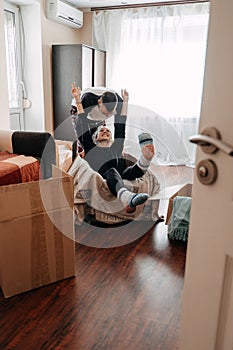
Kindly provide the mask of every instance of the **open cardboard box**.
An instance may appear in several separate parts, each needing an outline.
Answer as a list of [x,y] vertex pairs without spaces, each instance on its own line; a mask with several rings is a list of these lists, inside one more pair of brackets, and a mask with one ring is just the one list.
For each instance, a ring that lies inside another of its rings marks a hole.
[[75,250],[74,231],[73,208],[73,178],[54,166],[53,169],[53,177],[49,179],[5,186],[0,186],[0,284],[4,297],[8,297],[45,285],[70,277],[75,276]]
[[192,189],[192,184],[186,183],[188,184],[184,184],[181,188],[177,190],[177,192],[170,197],[168,206],[166,219],[165,224],[168,225],[171,217],[173,206],[173,202],[174,198],[178,196],[191,197]]
[[192,188],[192,184],[188,183],[184,183],[186,184],[180,184],[172,186],[165,187],[157,194],[149,198],[149,200],[168,200],[168,205],[166,213],[165,224],[168,225],[172,212],[173,205],[173,201],[176,196],[184,196],[191,197]]
[[72,162],[72,148],[73,142],[71,141],[59,140],[55,140],[56,156],[56,163],[57,167],[58,167],[64,171],[68,171],[66,170],[71,166]]

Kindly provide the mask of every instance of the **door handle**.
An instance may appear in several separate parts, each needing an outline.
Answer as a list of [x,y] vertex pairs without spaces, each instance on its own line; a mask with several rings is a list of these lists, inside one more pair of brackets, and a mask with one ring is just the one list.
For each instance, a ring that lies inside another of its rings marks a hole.
[[217,152],[219,150],[226,154],[230,156],[233,156],[233,147],[221,141],[221,136],[219,132],[216,128],[212,127],[211,128],[207,128],[203,130],[200,135],[194,135],[189,138],[189,141],[196,144],[201,146],[201,148],[204,153],[213,154]]

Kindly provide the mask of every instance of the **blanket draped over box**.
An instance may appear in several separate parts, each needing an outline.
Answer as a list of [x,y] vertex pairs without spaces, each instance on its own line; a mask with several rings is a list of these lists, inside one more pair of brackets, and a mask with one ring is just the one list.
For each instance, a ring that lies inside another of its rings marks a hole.
[[170,239],[183,241],[187,241],[188,237],[189,225],[190,217],[191,203],[192,199],[190,197],[178,196],[174,198],[173,205],[172,213],[169,225],[168,226],[168,238]]
[[[120,200],[113,196],[109,190],[105,179],[99,174],[93,170],[85,160],[80,157],[77,157],[68,173],[74,177],[74,200],[76,219],[76,223],[82,222],[85,218],[86,214],[94,215],[96,220],[107,223],[118,223],[127,220],[149,220],[158,221],[158,201],[148,201],[142,205],[137,206],[136,211],[130,214],[125,213],[124,207]],[[136,179],[132,181],[124,180],[125,186],[134,193],[145,192],[151,196],[154,195],[160,191],[160,184],[155,174],[149,169],[143,177]]]

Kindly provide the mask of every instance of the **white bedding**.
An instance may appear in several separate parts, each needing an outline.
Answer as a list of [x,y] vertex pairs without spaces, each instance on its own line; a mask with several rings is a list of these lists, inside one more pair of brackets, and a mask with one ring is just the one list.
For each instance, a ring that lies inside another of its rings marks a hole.
[[[126,220],[144,219],[156,221],[158,218],[158,201],[148,201],[142,205],[138,206],[137,207],[135,212],[130,214],[125,213],[123,205],[120,200],[113,196],[109,190],[105,179],[103,179],[101,175],[94,171],[85,160],[78,156],[68,172],[74,179],[74,198],[75,210],[77,218],[76,219],[80,222],[84,220],[86,213],[90,213],[94,215],[98,221],[113,223],[120,222]],[[160,184],[155,174],[149,169],[147,173],[141,178],[132,181],[124,180],[125,185],[132,191],[136,193],[143,192],[147,192],[152,197],[160,191]]]

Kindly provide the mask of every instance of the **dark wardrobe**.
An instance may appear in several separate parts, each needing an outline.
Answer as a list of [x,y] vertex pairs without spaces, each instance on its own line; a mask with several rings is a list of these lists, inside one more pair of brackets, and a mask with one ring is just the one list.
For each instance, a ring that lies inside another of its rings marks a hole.
[[82,89],[99,86],[106,86],[106,52],[83,44],[66,44],[62,45],[52,45],[52,81],[53,103],[54,129],[54,135],[55,139],[75,141],[75,134],[72,125],[69,112],[72,98],[71,91],[71,83],[74,82]]

